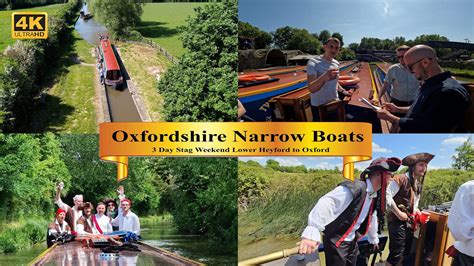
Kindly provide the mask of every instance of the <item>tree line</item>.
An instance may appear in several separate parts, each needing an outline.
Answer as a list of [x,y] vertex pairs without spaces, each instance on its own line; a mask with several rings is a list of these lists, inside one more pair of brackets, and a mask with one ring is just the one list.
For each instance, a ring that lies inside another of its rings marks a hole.
[[[304,29],[296,28],[288,26],[281,27],[270,33],[264,31],[248,23],[239,21],[239,37],[244,38],[253,38],[256,49],[263,49],[267,47],[274,47],[285,50],[299,50],[311,54],[317,54],[322,53],[322,44],[330,37],[336,37],[341,40],[341,44],[344,45],[343,36],[337,32],[331,34],[328,30],[323,30],[318,33],[311,33]],[[363,37],[359,43],[351,43],[347,45],[348,49],[342,48],[340,58],[350,58],[356,52],[365,52],[371,50],[388,50],[393,51],[398,47],[402,45],[412,46],[425,43],[427,41],[450,41],[447,37],[437,34],[424,34],[417,36],[414,40],[409,40],[404,37],[400,36],[390,39],[382,39],[370,37]],[[450,48],[437,48],[438,56],[442,56],[451,52]],[[243,49],[243,43],[239,43],[239,49]]]
[[[347,48],[343,47],[344,41],[342,34],[337,32],[331,33],[327,30],[323,30],[318,33],[310,33],[308,30],[287,26],[279,28],[272,32],[268,33],[246,22],[238,21],[239,31],[239,40],[251,39],[254,41],[254,49],[264,49],[269,47],[273,47],[285,50],[300,50],[306,53],[313,54],[318,54],[322,52],[322,45],[331,37],[337,37],[341,42],[341,49],[339,54],[335,59],[342,60],[348,60],[355,59],[355,53]],[[244,41],[239,41],[239,49],[244,49]]]
[[72,197],[77,194],[82,194],[85,200],[95,204],[105,198],[116,198],[117,185],[124,185],[126,196],[133,201],[132,210],[140,216],[155,215],[166,213],[171,213],[179,230],[186,233],[205,235],[219,243],[227,243],[224,251],[236,251],[237,209],[235,202],[237,192],[237,160],[232,158],[130,158],[129,167],[129,177],[120,183],[116,182],[116,164],[100,161],[98,153],[98,135],[56,135],[48,133],[39,135],[27,134],[0,134],[0,190],[2,194],[0,198],[0,223],[5,223],[25,219],[31,220],[37,217],[49,220],[54,217],[54,212],[57,207],[54,203],[55,185],[61,181],[66,185],[62,197],[65,203],[72,205]]

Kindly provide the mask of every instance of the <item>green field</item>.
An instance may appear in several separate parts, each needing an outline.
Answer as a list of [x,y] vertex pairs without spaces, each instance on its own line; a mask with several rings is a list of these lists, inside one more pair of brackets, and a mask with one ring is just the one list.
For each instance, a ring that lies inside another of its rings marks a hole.
[[161,111],[163,107],[163,99],[156,89],[157,77],[163,75],[166,70],[171,63],[167,58],[162,55],[154,48],[136,44],[121,43],[116,45],[118,45],[122,59],[126,67],[127,71],[132,78],[139,91],[145,103],[146,108],[149,114],[153,122],[163,121]]
[[48,15],[54,14],[54,12],[60,8],[63,4],[55,4],[51,5],[33,8],[24,9],[20,9],[9,11],[0,11],[0,52],[4,53],[3,52],[8,45],[12,44],[16,41],[11,38],[11,27],[12,29],[11,20],[11,14],[14,12],[25,12],[29,11],[40,12],[48,12]]
[[96,114],[94,107],[95,92],[94,89],[94,75],[95,67],[87,65],[79,64],[79,60],[85,64],[93,64],[95,61],[91,54],[92,46],[80,37],[76,30],[72,31],[71,50],[66,52],[55,67],[52,68],[52,76],[57,78],[53,80],[47,96],[45,104],[38,106],[33,115],[33,120],[32,131],[37,132],[49,131],[67,133],[97,133]]
[[142,20],[142,24],[138,29],[144,37],[151,38],[162,47],[175,56],[181,56],[185,51],[182,45],[177,28],[184,25],[187,17],[194,14],[194,8],[205,5],[205,3],[149,3],[144,5],[144,12],[141,18]]

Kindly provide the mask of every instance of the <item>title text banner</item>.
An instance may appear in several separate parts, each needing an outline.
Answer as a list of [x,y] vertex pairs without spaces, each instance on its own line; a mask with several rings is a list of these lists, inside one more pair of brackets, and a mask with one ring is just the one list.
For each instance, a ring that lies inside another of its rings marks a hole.
[[104,160],[114,161],[119,164],[118,178],[123,179],[127,174],[128,156],[200,156],[223,157],[258,156],[342,156],[344,160],[344,176],[353,180],[353,163],[371,159],[372,151],[372,131],[371,124],[365,123],[348,123],[274,122],[270,123],[264,122],[247,123],[229,122],[191,122],[129,123],[115,123],[104,123],[100,125],[100,157]]

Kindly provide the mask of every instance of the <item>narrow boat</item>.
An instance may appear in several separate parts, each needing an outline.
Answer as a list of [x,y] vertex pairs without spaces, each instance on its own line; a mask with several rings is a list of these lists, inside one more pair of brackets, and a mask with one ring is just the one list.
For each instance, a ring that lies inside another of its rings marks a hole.
[[82,243],[78,241],[74,241],[61,245],[55,244],[49,248],[32,261],[29,265],[98,265],[104,263],[108,265],[109,262],[115,262],[121,265],[203,265],[203,264],[175,254],[163,249],[151,246],[142,242],[134,244],[140,249],[140,252],[127,250],[124,250],[117,253],[104,253],[100,248],[84,247]]
[[[246,84],[244,83],[239,84],[238,95],[239,100],[244,106],[246,110],[246,115],[249,120],[260,121],[273,121],[273,110],[271,109],[269,101],[274,97],[306,87],[307,83],[306,66],[288,66],[286,67],[276,67],[264,69],[258,69],[242,73],[239,75],[252,75],[261,76],[268,75],[270,78],[254,81]],[[341,63],[340,72],[352,66],[357,62],[351,61],[349,62],[345,62]]]
[[100,36],[100,44],[98,48],[101,62],[101,69],[105,84],[111,86],[115,89],[119,89],[123,88],[124,82],[118,62],[112,45],[110,41],[107,37]]

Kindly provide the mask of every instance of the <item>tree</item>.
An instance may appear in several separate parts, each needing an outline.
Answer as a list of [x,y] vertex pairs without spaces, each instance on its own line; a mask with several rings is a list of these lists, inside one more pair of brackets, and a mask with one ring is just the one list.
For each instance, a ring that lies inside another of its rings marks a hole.
[[462,145],[456,148],[457,155],[452,156],[453,162],[452,166],[456,169],[461,170],[465,170],[470,171],[474,170],[474,147],[472,142],[471,141],[471,137],[469,137]]
[[355,60],[356,58],[355,52],[352,50],[348,48],[343,48],[345,47],[341,48],[339,54],[336,56],[336,60]]
[[286,49],[288,41],[293,37],[293,28],[288,26],[280,28],[279,28],[274,32],[270,32],[273,37],[273,42],[275,46],[281,49]]
[[319,38],[320,42],[324,44],[331,36],[330,32],[327,30],[322,30],[319,35]]
[[356,51],[360,50],[359,49],[359,44],[355,43],[352,43],[348,45],[348,48],[355,52]]
[[143,3],[140,1],[118,0],[90,0],[88,4],[91,12],[95,14],[96,18],[108,28],[116,38],[120,37],[130,32],[132,28],[138,26],[141,21],[141,16],[143,12]]
[[267,160],[266,165],[267,168],[270,168],[276,171],[279,171],[280,169],[280,165],[278,161],[272,159],[268,159],[270,160]]
[[266,32],[261,30],[257,27],[255,27],[248,23],[239,21],[239,37],[248,38],[254,38],[255,44],[255,48],[258,49],[263,49],[271,43],[272,37],[270,34]]
[[305,29],[292,28],[288,26],[282,28],[278,28],[275,32],[272,32],[273,37],[273,41],[276,46],[281,49],[288,50],[300,50],[304,52],[312,54],[316,54],[320,52],[321,45],[318,39],[316,38]]
[[[174,209],[172,210],[173,218],[179,229],[184,232],[204,234],[215,240],[219,248],[232,252],[236,252],[237,244],[237,160],[234,158],[166,158],[169,165],[172,165],[171,174],[173,176],[172,185],[173,189],[169,192],[174,204]],[[223,247],[222,243],[227,243]]]
[[182,56],[179,63],[171,66],[159,81],[158,89],[164,98],[164,113],[166,121],[232,121],[236,119],[237,96],[234,89],[237,85],[237,46],[238,22],[236,1],[229,1],[222,3],[217,3],[196,9],[196,15],[192,18],[188,18],[187,23],[183,28],[182,36],[183,46],[187,49],[187,53]]
[[336,32],[334,33],[333,33],[331,37],[332,37],[336,38],[340,40],[341,44],[340,46],[343,47],[344,43],[343,41],[343,37],[340,33]]

